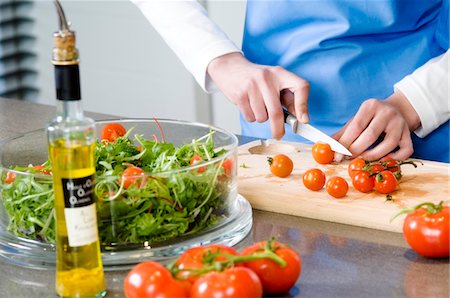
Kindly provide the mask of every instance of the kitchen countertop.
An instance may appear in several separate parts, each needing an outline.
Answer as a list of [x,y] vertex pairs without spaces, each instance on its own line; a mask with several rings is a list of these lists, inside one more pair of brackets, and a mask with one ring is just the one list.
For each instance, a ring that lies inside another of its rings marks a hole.
[[[253,210],[253,226],[249,235],[235,247],[239,249],[254,242],[268,239],[273,236],[279,241],[288,244],[298,251],[302,258],[302,274],[295,287],[289,292],[289,297],[449,297],[449,259],[427,259],[419,256],[410,249],[401,234],[381,231],[268,212]],[[54,297],[54,271],[23,268],[10,264],[0,257],[0,297]],[[0,141],[22,133],[44,127],[54,117],[55,107],[16,100],[0,98]],[[122,287],[127,271],[106,272],[108,297],[124,297]],[[87,113],[93,119],[105,119],[113,117],[101,114]],[[240,137],[240,142],[245,143],[248,139]]]

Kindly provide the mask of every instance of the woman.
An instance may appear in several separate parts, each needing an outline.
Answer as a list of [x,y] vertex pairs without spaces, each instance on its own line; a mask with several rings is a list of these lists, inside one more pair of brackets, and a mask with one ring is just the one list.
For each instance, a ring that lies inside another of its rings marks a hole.
[[195,1],[156,1],[132,0],[176,53],[206,91],[213,91],[216,86],[241,110],[242,134],[265,138],[274,137],[302,141],[299,137],[284,129],[281,104],[285,105],[301,122],[308,122],[330,134],[352,151],[353,155],[369,159],[376,159],[389,154],[392,158],[405,159],[412,155],[419,158],[449,162],[449,88],[448,84],[449,12],[449,0],[411,1],[392,0],[376,1],[248,1],[242,53],[207,16],[206,11]]

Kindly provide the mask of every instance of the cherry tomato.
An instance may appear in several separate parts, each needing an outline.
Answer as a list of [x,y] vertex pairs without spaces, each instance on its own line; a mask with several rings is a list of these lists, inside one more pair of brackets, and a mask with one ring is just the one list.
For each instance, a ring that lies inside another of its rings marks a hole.
[[50,171],[47,169],[42,165],[35,165],[37,166],[33,166],[32,169],[36,171],[37,173],[41,174],[50,175]]
[[115,142],[118,138],[125,135],[126,133],[126,129],[123,125],[116,123],[112,123],[105,125],[102,131],[101,138],[102,140],[106,140],[111,142]]
[[268,157],[268,162],[270,166],[270,170],[272,174],[279,177],[284,178],[290,175],[293,169],[293,163],[291,159],[287,156],[283,154],[278,154],[272,157]]
[[221,272],[210,272],[200,277],[193,285],[191,291],[191,298],[209,298],[213,297],[218,298],[240,298],[244,297],[249,298],[258,297],[262,297],[263,292],[260,280],[255,272],[245,267],[232,267]]
[[334,176],[329,179],[326,184],[326,189],[328,193],[332,196],[336,198],[340,198],[345,196],[347,194],[348,190],[348,184],[345,179],[341,178],[343,177]]
[[[191,159],[190,161],[190,165],[193,166],[197,165],[198,164],[203,162],[203,158],[198,155],[194,155]],[[207,167],[206,166],[202,166],[197,169],[197,170],[198,173],[202,173],[206,171]]]
[[352,160],[351,160],[348,166],[348,173],[351,178],[355,175],[360,171],[363,171],[366,165],[366,161],[364,159],[360,158],[356,158]]
[[184,283],[173,278],[169,270],[159,263],[151,261],[143,262],[135,266],[127,275],[124,282],[124,290],[127,298],[146,298],[155,297],[164,298],[181,297],[179,298],[189,297],[188,287]]
[[229,176],[232,174],[233,168],[233,161],[229,159],[227,159],[222,163],[222,167],[224,171],[224,175]]
[[[302,266],[301,259],[297,252],[285,245],[275,242],[274,241],[276,255],[280,257],[286,262],[286,266],[282,267],[273,261],[267,258],[255,260],[249,262],[245,262],[244,266],[249,268],[256,273],[261,281],[264,293],[269,295],[286,293],[293,287],[300,276]],[[262,242],[256,243],[244,249],[241,253],[243,256],[252,254],[263,251],[267,241]]]
[[390,157],[384,157],[380,159],[380,163],[382,163],[387,169],[388,170],[392,172],[396,172],[400,169],[396,160]]
[[[430,203],[424,203],[417,206],[415,210],[408,214],[405,219],[403,227],[403,233],[406,240],[413,250],[422,256],[436,258],[445,257],[449,257],[449,225],[450,227],[449,216],[450,210],[449,206],[442,206],[442,202],[438,205]],[[433,206],[431,212],[427,210],[430,206]]]
[[388,194],[393,192],[396,188],[397,184],[397,180],[392,172],[388,170],[384,170],[375,176],[375,182],[374,186],[377,191],[382,194]]
[[[381,165],[379,164],[375,164],[370,166],[370,172],[371,174],[375,174],[379,173],[384,170],[386,169]],[[375,177],[375,175],[374,175],[371,177]]]
[[[234,255],[238,255],[238,252],[234,248],[227,246],[219,244],[208,244],[210,245],[198,246],[187,249],[175,262],[175,266],[179,269],[200,269],[204,267],[204,265],[210,263],[214,261],[223,261],[227,260],[227,256],[218,256],[208,259],[208,254],[219,252],[225,254]],[[193,270],[191,274],[189,270],[181,270],[177,277],[178,278],[186,279],[192,283],[193,283],[198,279],[198,275],[196,275]]]
[[355,189],[361,192],[366,193],[372,191],[374,188],[374,184],[375,176],[370,176],[370,173],[366,171],[359,171],[353,176],[352,181],[352,183]]
[[138,167],[134,166],[130,166],[124,170],[121,176],[120,184],[121,183],[123,183],[123,187],[126,189],[130,187],[133,184],[137,184],[144,176],[144,170]]
[[16,174],[13,172],[9,171],[6,173],[5,182],[7,184],[9,184],[14,182],[16,178]]
[[321,164],[328,164],[332,162],[334,157],[334,152],[331,148],[329,144],[325,143],[315,143],[312,148],[312,155],[315,161]]
[[325,184],[326,178],[325,174],[320,169],[314,168],[315,169],[310,169],[305,172],[302,177],[303,183],[305,187],[313,191],[317,191],[321,189],[322,189]]

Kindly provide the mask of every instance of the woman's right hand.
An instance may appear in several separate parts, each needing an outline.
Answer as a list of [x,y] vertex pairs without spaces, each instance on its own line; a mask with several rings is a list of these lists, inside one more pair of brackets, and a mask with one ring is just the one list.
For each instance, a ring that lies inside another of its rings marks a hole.
[[268,66],[255,64],[250,62],[240,53],[231,53],[216,58],[209,63],[207,72],[216,85],[233,104],[237,105],[247,121],[252,122],[256,121],[261,123],[269,119],[273,138],[280,139],[284,134],[284,122],[282,108],[282,104],[303,123],[309,122],[308,109],[308,103],[309,83],[305,80],[279,66]]

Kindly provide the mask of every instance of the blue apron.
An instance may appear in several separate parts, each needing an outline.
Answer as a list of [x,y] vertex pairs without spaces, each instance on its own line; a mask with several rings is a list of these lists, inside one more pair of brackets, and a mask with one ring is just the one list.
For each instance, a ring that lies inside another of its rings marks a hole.
[[[399,1],[385,0],[347,1],[325,0],[264,1],[258,0],[248,0],[243,43],[243,53],[251,62],[267,65],[279,65],[309,81],[310,85],[309,105],[310,123],[331,135],[341,128],[357,111],[363,101],[369,98],[383,99],[392,94],[394,84],[432,58],[441,54],[449,48],[448,0],[409,0]],[[432,160],[449,162],[449,123],[448,121],[423,139],[417,138],[413,133],[414,157]],[[242,134],[264,138],[271,138],[269,123],[248,123],[241,114]],[[287,127],[284,140],[306,141],[300,137],[292,134]]]

